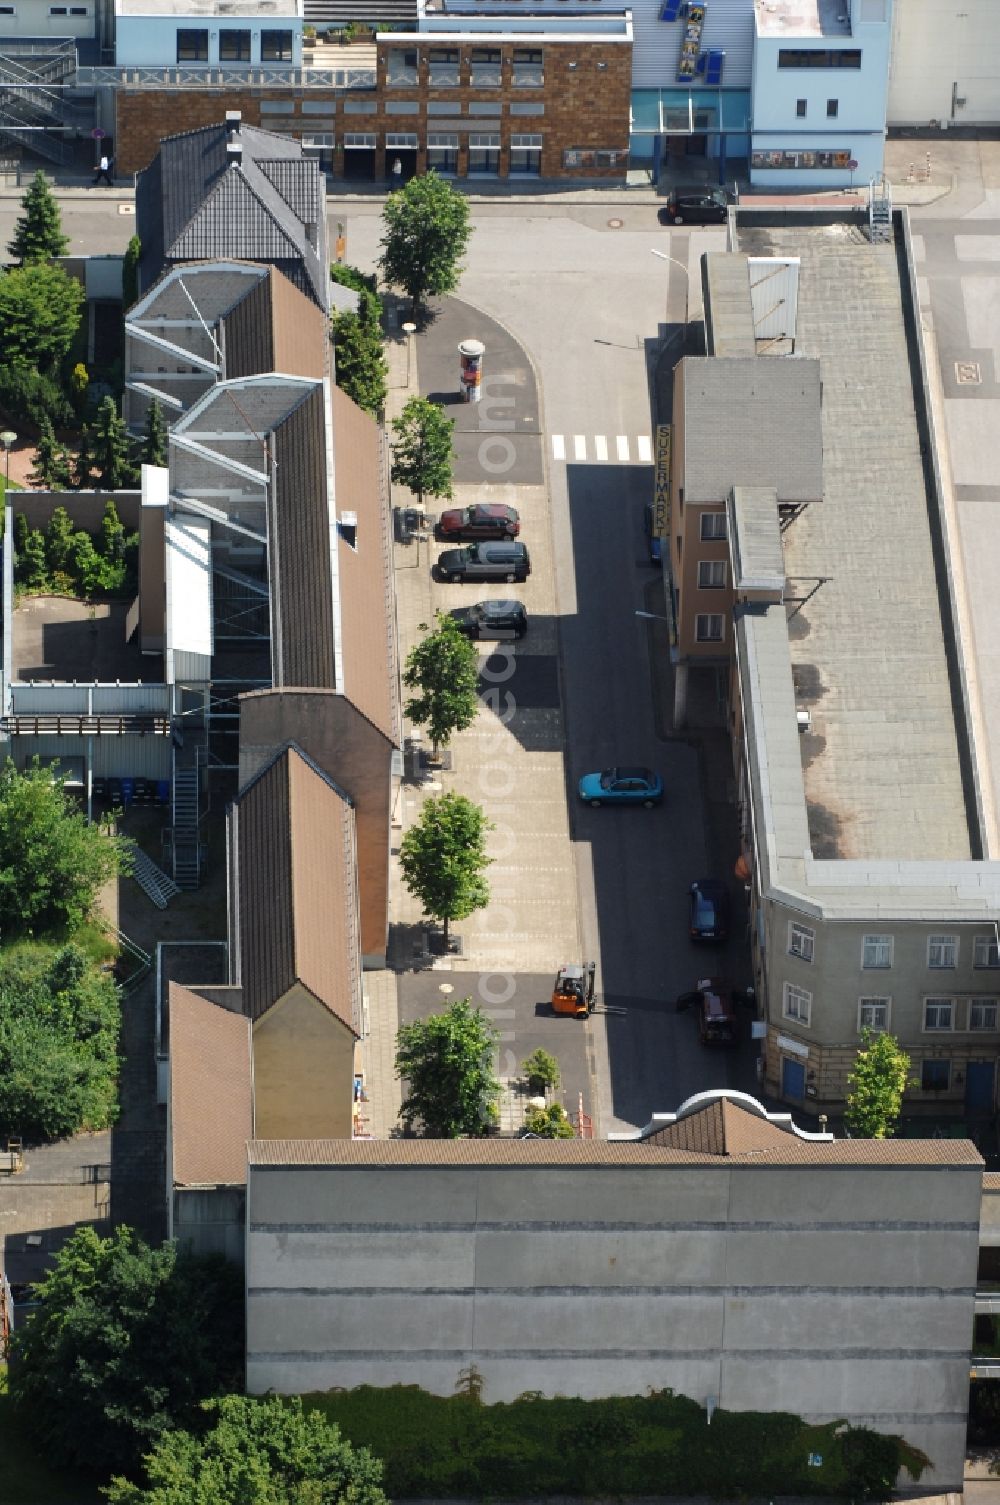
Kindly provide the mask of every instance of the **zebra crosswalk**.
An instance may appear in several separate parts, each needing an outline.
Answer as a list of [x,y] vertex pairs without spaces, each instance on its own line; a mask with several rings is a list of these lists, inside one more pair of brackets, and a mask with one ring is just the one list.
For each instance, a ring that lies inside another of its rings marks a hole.
[[553,461],[572,463],[632,463],[651,464],[653,459],[651,438],[647,433],[636,436],[620,435],[586,435],[582,434],[566,435],[553,433],[550,437]]

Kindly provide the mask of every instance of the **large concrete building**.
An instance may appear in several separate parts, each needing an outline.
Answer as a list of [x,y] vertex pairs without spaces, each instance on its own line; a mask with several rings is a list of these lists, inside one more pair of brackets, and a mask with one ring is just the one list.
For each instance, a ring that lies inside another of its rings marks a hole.
[[890,241],[879,242],[859,215],[772,214],[743,207],[731,220],[731,253],[704,257],[706,356],[681,360],[674,387],[674,450],[669,509],[668,603],[676,618],[675,716],[684,719],[690,675],[715,673],[728,700],[740,807],[755,978],[767,1032],[763,1067],[768,1089],[805,1108],[839,1104],[863,1029],[894,1033],[912,1055],[915,1081],[907,1100],[915,1107],[993,1114],[1000,1047],[1000,872],[996,835],[980,794],[978,745],[951,585],[948,522],[938,481],[907,221],[897,214]]
[[924,1487],[961,1488],[982,1182],[982,1161],[967,1142],[843,1141],[803,1134],[740,1094],[709,1093],[690,1101],[630,1141],[251,1141],[247,1178],[247,1382],[251,1393],[316,1391],[333,1386],[415,1384],[447,1396],[470,1363],[481,1373],[487,1401],[511,1400],[526,1389],[591,1397],[667,1388],[732,1410],[786,1410],[816,1421],[840,1418],[903,1435],[933,1460]]

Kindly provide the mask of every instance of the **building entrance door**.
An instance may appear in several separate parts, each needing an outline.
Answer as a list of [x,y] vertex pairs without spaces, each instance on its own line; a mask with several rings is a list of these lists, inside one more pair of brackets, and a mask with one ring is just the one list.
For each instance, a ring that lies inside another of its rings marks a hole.
[[802,1100],[805,1096],[805,1066],[802,1061],[788,1057],[784,1057],[782,1063],[782,1093],[784,1097]]
[[995,1062],[991,1061],[969,1061],[966,1069],[965,1111],[967,1116],[984,1116],[993,1113],[994,1103]]

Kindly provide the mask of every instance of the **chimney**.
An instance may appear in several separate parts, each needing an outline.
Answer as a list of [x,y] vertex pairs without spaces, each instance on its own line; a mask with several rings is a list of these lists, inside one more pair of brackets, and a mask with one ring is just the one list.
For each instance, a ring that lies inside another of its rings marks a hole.
[[228,110],[225,116],[225,122],[227,134],[231,141],[234,135],[239,136],[242,116],[240,110]]
[[226,111],[225,121],[227,136],[227,165],[234,164],[239,165],[242,160],[241,119],[241,112],[236,110]]

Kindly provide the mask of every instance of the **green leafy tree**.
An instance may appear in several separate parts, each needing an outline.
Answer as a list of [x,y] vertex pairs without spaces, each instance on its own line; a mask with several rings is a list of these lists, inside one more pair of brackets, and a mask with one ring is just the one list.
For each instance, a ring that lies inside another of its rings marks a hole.
[[34,1288],[39,1305],[14,1338],[10,1391],[22,1426],[53,1461],[107,1475],[115,1470],[133,1471],[163,1436],[198,1420],[202,1400],[241,1387],[243,1356],[243,1286],[239,1270],[219,1256],[201,1257],[179,1252],[173,1243],[152,1249],[124,1227],[101,1239],[91,1227],[82,1227],[62,1246],[52,1268]]
[[436,615],[436,630],[426,636],[408,654],[402,677],[404,686],[415,693],[405,703],[405,713],[414,723],[425,727],[432,740],[433,756],[437,757],[440,745],[449,741],[452,733],[466,729],[474,721],[478,707],[478,660],[475,644],[461,632],[453,618],[439,611]]
[[388,369],[379,324],[364,323],[353,313],[346,311],[330,316],[335,349],[335,383],[363,410],[379,418],[384,410],[387,394]]
[[166,430],[161,405],[154,399],[147,409],[140,452],[142,462],[150,465],[162,467],[167,464],[167,443]]
[[135,482],[135,469],[131,456],[131,445],[125,422],[119,412],[115,398],[109,395],[101,400],[91,434],[94,463],[101,487],[110,490],[119,490]]
[[71,560],[72,583],[87,599],[120,585],[124,577],[124,567],[106,569],[105,562],[97,550],[92,535],[81,530],[74,533]]
[[400,416],[392,421],[393,432],[391,480],[415,493],[421,506],[425,494],[433,497],[448,498],[452,497],[453,420],[446,417],[439,405],[423,398],[415,397],[407,401]]
[[236,1395],[205,1402],[202,1409],[213,1424],[201,1436],[182,1431],[163,1435],[146,1461],[147,1485],[138,1485],[118,1477],[105,1492],[112,1505],[251,1505],[389,1505],[381,1487],[383,1466],[367,1449],[353,1447],[318,1410],[305,1411],[300,1399],[255,1399]]
[[138,268],[141,257],[141,242],[138,235],[133,235],[128,242],[123,260],[122,275],[123,299],[123,311],[127,312],[138,299]]
[[574,1129],[562,1105],[554,1102],[543,1108],[529,1108],[525,1114],[524,1127],[526,1133],[538,1138],[565,1139],[574,1138]]
[[39,529],[29,529],[24,514],[18,514],[24,525],[16,536],[15,549],[15,581],[30,591],[44,591],[49,583],[48,567],[44,535]]
[[74,411],[78,417],[82,415],[86,407],[89,384],[89,376],[85,363],[77,362],[73,367],[68,380],[68,386],[69,398]]
[[81,431],[79,447],[73,461],[73,484],[76,489],[90,490],[94,483],[93,472],[95,464],[94,443],[91,429],[85,425]]
[[522,1070],[530,1092],[537,1093],[557,1088],[561,1077],[558,1060],[550,1053],[540,1046],[522,1062]]
[[61,426],[72,422],[74,416],[73,409],[54,379],[26,365],[0,365],[0,407],[10,421],[23,423],[39,429],[46,420],[54,426]]
[[396,1074],[408,1083],[408,1095],[401,1109],[401,1118],[409,1128],[419,1123],[430,1138],[455,1138],[462,1135],[483,1136],[496,1124],[500,1085],[494,1070],[500,1033],[469,999],[454,1000],[445,1012],[402,1026],[397,1035]]
[[58,949],[34,947],[0,959],[0,1133],[18,1133],[31,1140],[51,1140],[86,1130],[105,1129],[116,1117],[120,1004],[113,978],[91,963],[78,948],[69,946]]
[[415,313],[419,313],[428,297],[451,293],[458,285],[463,257],[471,234],[468,200],[445,180],[432,172],[411,179],[405,186],[389,195],[383,211],[384,234],[380,243],[382,250],[379,264],[388,283],[402,288],[412,299]]
[[110,498],[105,502],[101,525],[101,537],[100,552],[103,558],[113,564],[120,564],[124,562],[126,549],[126,531],[120,519],[114,500]]
[[70,349],[81,321],[84,298],[83,286],[58,266],[38,261],[0,274],[0,364],[30,368],[46,377],[56,379],[62,362]]
[[22,201],[22,213],[16,222],[13,238],[7,249],[12,258],[24,264],[44,261],[64,255],[70,243],[62,231],[60,209],[43,172],[39,170],[34,176]]
[[861,1046],[848,1079],[848,1090],[845,1120],[850,1133],[859,1137],[880,1139],[891,1136],[900,1115],[905,1088],[916,1084],[910,1073],[911,1059],[893,1036],[888,1034],[874,1034],[866,1028],[861,1035]]
[[0,934],[6,940],[23,935],[56,935],[79,926],[91,911],[100,885],[129,866],[125,844],[89,822],[51,769],[41,767],[37,760],[20,772],[9,758],[0,770]]
[[400,846],[400,860],[404,883],[411,893],[420,900],[426,914],[443,921],[444,946],[448,946],[450,921],[465,918],[489,903],[489,889],[483,872],[491,862],[485,851],[486,833],[493,828],[480,808],[462,795],[447,793],[426,801],[419,818],[406,833]]
[[53,510],[46,528],[46,553],[49,572],[71,573],[74,542],[74,530],[73,523],[66,509],[60,506]]
[[34,484],[51,489],[58,489],[68,486],[70,477],[70,467],[67,452],[57,441],[51,421],[46,417],[41,424],[31,478]]

